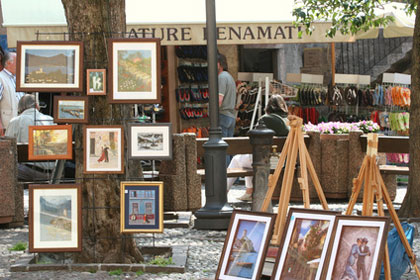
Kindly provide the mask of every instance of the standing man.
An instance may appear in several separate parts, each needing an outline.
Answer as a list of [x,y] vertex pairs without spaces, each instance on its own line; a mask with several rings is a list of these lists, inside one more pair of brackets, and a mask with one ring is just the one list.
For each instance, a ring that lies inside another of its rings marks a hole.
[[18,103],[20,99],[25,93],[20,92],[16,92],[16,53],[12,52],[5,52],[5,53],[1,60],[2,66],[4,67],[0,74],[0,114],[1,122],[3,129],[7,128],[9,124],[10,120],[18,115]]
[[218,54],[218,85],[219,107],[219,123],[221,127],[222,131],[222,137],[233,137],[236,121],[235,117],[236,93],[236,86],[235,82],[233,78],[228,72],[228,67],[226,58],[223,54]]

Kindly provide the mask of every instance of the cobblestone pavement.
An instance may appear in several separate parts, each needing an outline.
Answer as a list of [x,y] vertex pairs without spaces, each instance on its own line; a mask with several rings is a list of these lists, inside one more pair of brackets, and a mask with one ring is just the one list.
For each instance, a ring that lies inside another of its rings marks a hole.
[[[0,278],[5,279],[114,279],[210,279],[214,279],[221,252],[227,231],[207,231],[184,228],[165,229],[164,233],[152,235],[148,234],[139,234],[135,236],[137,241],[140,246],[160,245],[189,245],[187,261],[186,273],[181,274],[177,273],[169,274],[150,274],[136,275],[136,273],[124,273],[119,276],[111,276],[106,272],[98,272],[94,273],[84,272],[53,271],[31,272],[10,272],[9,269],[19,258],[32,255],[25,252],[15,252],[7,250],[18,242],[28,242],[28,226],[22,228],[10,229],[0,229]],[[236,207],[249,209],[249,204],[243,203],[239,203],[235,198],[241,196],[245,189],[240,185],[236,185],[229,193],[228,201]],[[333,210],[344,211],[347,205],[346,201],[339,203],[329,203],[329,207]],[[420,239],[416,237],[413,248],[416,255],[420,257]],[[413,269],[411,272],[404,275],[401,279],[417,279]],[[403,190],[398,195],[396,201],[402,200]],[[356,204],[355,210],[361,210],[361,204]],[[312,208],[321,208],[321,205],[313,204]],[[413,223],[417,228],[420,224]],[[300,207],[300,205],[290,205]]]

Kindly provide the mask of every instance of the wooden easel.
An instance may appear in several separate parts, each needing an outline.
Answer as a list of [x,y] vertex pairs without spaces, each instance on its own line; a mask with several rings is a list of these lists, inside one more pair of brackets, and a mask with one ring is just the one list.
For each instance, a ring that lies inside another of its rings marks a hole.
[[[357,177],[353,179],[353,186],[352,193],[346,213],[346,215],[351,215],[363,184],[364,184],[363,201],[362,215],[367,216],[372,216],[373,212],[374,196],[376,196],[377,207],[379,216],[385,216],[384,212],[383,203],[384,199],[388,209],[388,210],[409,258],[415,269],[418,278],[420,279],[420,272],[416,264],[416,258],[409,244],[396,212],[393,206],[392,202],[377,165],[376,161],[378,142],[378,134],[368,134],[367,152]],[[391,275],[389,258],[388,246],[386,242],[384,260],[384,265],[385,279],[391,279]]]
[[313,182],[319,198],[324,209],[328,211],[328,206],[318,178],[308,152],[305,145],[302,130],[303,119],[295,116],[288,116],[290,128],[291,128],[287,137],[281,153],[279,159],[277,166],[273,174],[269,176],[268,189],[260,211],[266,212],[268,208],[285,162],[286,160],[286,165],[283,177],[277,215],[272,240],[271,239],[272,244],[279,245],[285,224],[292,186],[297,157],[299,154],[300,170],[300,177],[298,178],[298,182],[302,191],[304,207],[309,209],[310,205],[308,182],[308,176],[307,171],[309,170],[310,175]]

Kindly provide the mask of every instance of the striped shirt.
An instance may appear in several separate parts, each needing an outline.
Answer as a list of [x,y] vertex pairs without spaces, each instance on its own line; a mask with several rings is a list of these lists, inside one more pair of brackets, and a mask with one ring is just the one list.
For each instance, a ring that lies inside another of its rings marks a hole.
[[[4,68],[3,70],[8,76],[13,84],[15,89],[16,89],[16,78],[11,72]],[[18,102],[22,96],[23,97],[26,94],[23,92],[15,92]],[[3,97],[4,85],[0,83],[0,101]]]

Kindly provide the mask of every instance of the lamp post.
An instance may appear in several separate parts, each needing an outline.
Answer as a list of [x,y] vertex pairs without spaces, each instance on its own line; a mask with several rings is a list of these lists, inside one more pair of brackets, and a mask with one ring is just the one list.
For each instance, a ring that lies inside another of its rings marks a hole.
[[215,8],[215,0],[206,0],[207,55],[208,67],[209,99],[209,114],[210,120],[209,139],[203,146],[205,150],[204,160],[205,162],[205,187],[206,203],[204,207],[195,212],[196,219],[195,224],[195,228],[200,229],[227,229],[229,225],[231,215],[233,209],[227,204],[226,159],[226,151],[228,144],[222,138],[221,128],[219,126],[218,89],[217,49]]

